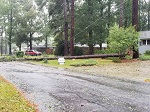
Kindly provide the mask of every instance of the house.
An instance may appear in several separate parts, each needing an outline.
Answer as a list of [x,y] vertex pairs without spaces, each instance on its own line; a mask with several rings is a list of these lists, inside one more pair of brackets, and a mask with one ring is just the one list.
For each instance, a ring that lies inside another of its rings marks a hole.
[[145,53],[145,51],[150,50],[150,31],[141,31],[140,34],[139,40],[140,38],[139,52],[141,54]]
[[[82,44],[77,44],[73,45],[76,46],[82,49],[83,50],[83,54],[87,55],[88,53],[89,55],[89,46],[86,44],[80,45]],[[94,46],[94,52],[96,50],[100,50],[100,46],[97,44],[95,45]],[[106,43],[102,43],[102,49],[106,49],[107,48],[107,44]]]

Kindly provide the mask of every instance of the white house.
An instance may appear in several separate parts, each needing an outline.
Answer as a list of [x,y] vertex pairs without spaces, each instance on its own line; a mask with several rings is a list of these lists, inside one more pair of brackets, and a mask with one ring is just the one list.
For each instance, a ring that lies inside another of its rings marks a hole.
[[139,52],[141,54],[145,53],[145,51],[150,50],[150,31],[141,31],[140,34],[139,40],[140,38]]

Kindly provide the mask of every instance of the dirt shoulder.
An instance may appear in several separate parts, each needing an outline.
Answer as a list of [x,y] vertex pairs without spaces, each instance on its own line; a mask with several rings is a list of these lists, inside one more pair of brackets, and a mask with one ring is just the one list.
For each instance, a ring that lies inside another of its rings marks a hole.
[[96,75],[101,75],[115,77],[131,79],[131,80],[144,81],[147,79],[150,79],[150,61],[132,61],[130,62],[118,63],[106,65],[95,66],[85,67],[76,67],[72,69],[75,71],[77,71],[91,74]]

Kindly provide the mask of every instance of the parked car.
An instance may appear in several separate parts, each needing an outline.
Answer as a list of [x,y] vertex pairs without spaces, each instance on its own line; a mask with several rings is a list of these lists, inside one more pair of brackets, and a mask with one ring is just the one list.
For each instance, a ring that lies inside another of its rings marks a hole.
[[25,53],[25,55],[29,55],[34,56],[42,55],[42,53],[35,50],[26,50]]

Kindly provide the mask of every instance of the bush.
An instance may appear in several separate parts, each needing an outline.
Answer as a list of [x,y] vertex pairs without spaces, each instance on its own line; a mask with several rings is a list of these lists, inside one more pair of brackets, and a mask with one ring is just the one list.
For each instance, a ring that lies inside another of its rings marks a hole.
[[79,47],[75,46],[74,51],[74,55],[77,56],[83,55],[83,50]]
[[115,63],[121,63],[121,59],[118,57],[108,57],[110,58],[106,58],[111,60]]
[[121,27],[120,29],[118,25],[114,25],[116,26],[110,28],[109,32],[108,41],[107,39],[108,45],[108,47],[116,52],[117,52],[117,54],[121,55],[125,55],[127,50],[133,50],[133,46],[136,51],[138,49],[138,45],[139,33],[135,30],[134,26],[131,26],[127,28],[126,28]]
[[148,55],[141,55],[138,59],[143,61],[150,60],[150,56]]
[[98,63],[94,60],[88,60],[84,61],[76,63],[71,64],[70,66],[76,66],[74,67],[83,66],[93,66],[97,64]]
[[22,51],[18,51],[17,50],[16,55],[18,58],[22,58],[24,56],[24,52]]
[[150,50],[148,50],[143,54],[147,55],[150,55]]
[[0,62],[7,62],[12,61],[16,61],[16,57],[14,56],[4,56],[6,57],[1,57],[0,60]]
[[45,60],[44,58],[43,63],[48,64],[48,60],[46,58]]
[[125,59],[131,60],[132,58],[132,56],[128,55],[127,56],[126,54]]

